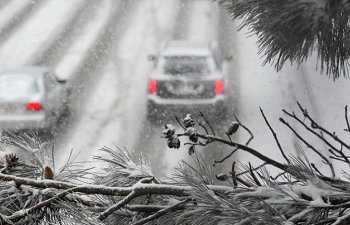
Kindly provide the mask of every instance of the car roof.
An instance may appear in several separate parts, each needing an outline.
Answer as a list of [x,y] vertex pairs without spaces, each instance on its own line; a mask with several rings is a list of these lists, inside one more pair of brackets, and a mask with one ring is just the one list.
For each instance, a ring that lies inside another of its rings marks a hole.
[[211,46],[210,42],[199,41],[183,40],[172,40],[167,43],[164,49],[161,53],[162,56],[206,56],[211,55]]
[[12,68],[0,69],[0,75],[5,74],[27,74],[33,76],[39,76],[46,73],[50,71],[51,70],[47,67],[31,66],[26,67]]

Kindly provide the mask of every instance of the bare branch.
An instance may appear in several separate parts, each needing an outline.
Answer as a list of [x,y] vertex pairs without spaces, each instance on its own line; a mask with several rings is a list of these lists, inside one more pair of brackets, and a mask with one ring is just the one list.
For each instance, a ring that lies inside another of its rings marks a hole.
[[199,137],[205,139],[211,139],[215,141],[223,143],[236,148],[240,149],[249,153],[255,156],[263,161],[276,167],[280,169],[285,171],[288,170],[288,165],[283,164],[276,161],[260,153],[260,152],[245,145],[240,144],[235,142],[231,142],[226,140],[212,135],[208,135],[198,134]]
[[215,132],[215,131],[211,125],[211,123],[209,123],[209,122],[206,118],[204,114],[201,112],[199,112],[199,114],[203,119],[208,126],[212,133],[212,135],[216,135]]
[[346,131],[350,132],[350,125],[348,115],[348,107],[346,104],[345,109],[345,118],[347,126],[347,130]]
[[283,149],[279,142],[278,137],[277,139],[277,135],[269,123],[261,107],[260,110],[260,111],[265,121],[265,122],[268,126],[271,132],[272,133],[276,143],[283,157],[287,162],[289,164],[290,164],[290,160],[288,158],[285,154]]
[[254,181],[258,186],[262,186],[260,182],[255,175],[252,167],[250,161],[249,163],[249,168],[250,174]]
[[331,137],[336,141],[338,142],[345,147],[350,150],[350,146],[340,139],[333,133],[330,132],[318,124],[311,118],[306,110],[302,108],[302,107],[299,102],[297,102],[300,109],[303,113],[305,117],[309,119],[311,123],[315,125],[316,128],[314,129],[318,129]]
[[280,118],[280,121],[284,124],[295,134],[297,138],[303,142],[306,146],[312,150],[324,160],[330,168],[331,170],[332,176],[335,177],[335,172],[332,164],[328,159],[327,157],[326,157],[316,149],[309,143],[297,133],[295,129],[287,122],[282,118]]

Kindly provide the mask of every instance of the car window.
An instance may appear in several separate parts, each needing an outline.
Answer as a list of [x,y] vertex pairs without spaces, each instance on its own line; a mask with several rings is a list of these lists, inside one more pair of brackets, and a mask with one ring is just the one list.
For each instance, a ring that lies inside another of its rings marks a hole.
[[26,75],[4,75],[0,76],[0,96],[26,96],[31,94],[35,94],[40,92],[40,86],[37,78]]
[[208,64],[206,57],[200,57],[180,56],[173,56],[169,57],[164,57],[164,60],[162,64],[163,73],[173,75],[189,74],[193,74],[204,75],[209,73],[209,69]]
[[55,88],[57,84],[57,81],[54,74],[50,73],[46,73],[48,74],[45,74],[45,86],[47,90],[51,90]]

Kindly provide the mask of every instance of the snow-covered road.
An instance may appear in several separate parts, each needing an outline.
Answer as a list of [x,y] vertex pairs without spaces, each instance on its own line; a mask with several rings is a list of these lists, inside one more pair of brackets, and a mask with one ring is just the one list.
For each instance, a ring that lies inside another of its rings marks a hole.
[[[340,133],[343,128],[344,107],[347,103],[349,81],[343,79],[333,82],[314,70],[314,57],[306,64],[299,67],[287,65],[280,72],[276,72],[270,65],[262,66],[262,61],[257,54],[256,37],[247,37],[246,30],[236,31],[238,22],[232,22],[218,5],[209,1],[165,0],[135,0],[123,1],[103,0],[87,8],[89,13],[80,17],[80,13],[85,10],[84,0],[58,1],[19,1],[15,0],[0,6],[0,65],[4,67],[22,66],[28,64],[36,64],[52,66],[59,76],[69,80],[76,88],[73,104],[75,115],[62,125],[55,140],[57,168],[65,162],[71,149],[80,153],[78,160],[90,160],[102,146],[125,148],[148,155],[156,170],[163,170],[158,174],[169,174],[180,159],[187,158],[187,149],[173,150],[167,149],[164,140],[160,138],[161,127],[150,125],[145,119],[146,89],[148,76],[151,71],[151,63],[147,61],[147,55],[158,51],[162,41],[173,38],[220,40],[227,53],[232,55],[234,59],[227,68],[230,78],[228,89],[232,98],[232,109],[238,116],[253,132],[255,136],[252,146],[272,157],[280,160],[274,140],[260,114],[259,107],[263,108],[272,125],[278,133],[280,140],[288,153],[295,153],[299,145],[295,138],[291,138],[291,133],[278,120],[284,109],[297,111],[296,101],[300,101],[311,113],[327,127],[334,127]],[[216,149],[208,148],[212,157],[220,157],[230,149]],[[246,154],[238,154],[240,161],[257,161]],[[3,36],[9,28],[9,24],[13,24],[12,34]],[[243,143],[246,137],[243,132],[237,138]],[[14,18],[24,18],[24,11],[27,19],[14,22]],[[230,118],[222,124],[222,128],[230,122]],[[41,57],[48,58],[45,62]]]

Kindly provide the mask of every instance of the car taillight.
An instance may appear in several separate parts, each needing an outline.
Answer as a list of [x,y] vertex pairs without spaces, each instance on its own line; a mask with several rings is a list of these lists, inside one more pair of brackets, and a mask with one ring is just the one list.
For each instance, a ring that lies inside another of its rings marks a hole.
[[148,87],[148,92],[151,94],[153,94],[157,92],[157,81],[155,80],[149,80]]
[[215,93],[216,94],[222,94],[224,91],[224,81],[222,80],[216,80],[214,85]]
[[43,109],[43,107],[42,103],[38,102],[29,102],[27,105],[27,110],[38,111]]

